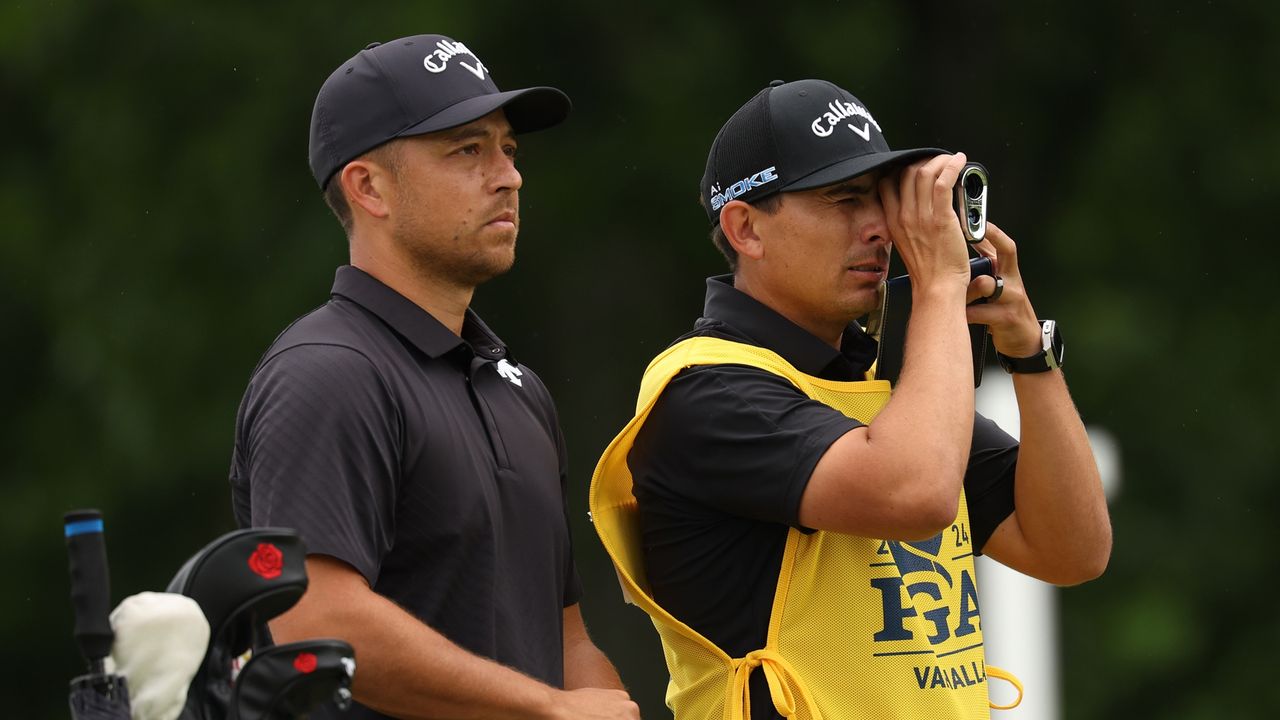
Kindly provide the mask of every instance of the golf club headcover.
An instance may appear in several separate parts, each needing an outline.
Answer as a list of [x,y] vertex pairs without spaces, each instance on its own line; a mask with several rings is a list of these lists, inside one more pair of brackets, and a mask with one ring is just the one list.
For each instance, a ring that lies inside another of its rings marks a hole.
[[351,703],[350,687],[355,669],[354,651],[348,643],[334,639],[317,639],[270,647],[260,650],[247,662],[237,678],[233,695],[231,720],[281,720],[304,717],[317,706],[327,702],[336,702],[343,710]]
[[247,652],[271,645],[266,621],[281,614],[295,604],[306,590],[305,547],[296,531],[285,528],[249,528],[225,534],[207,545],[188,560],[169,584],[168,591],[182,594],[196,600],[208,621],[211,631],[209,646],[202,666],[191,685],[183,717],[198,720],[223,720],[229,713],[233,675],[233,661]]
[[131,720],[176,720],[185,703],[189,686],[207,652],[211,629],[198,604],[190,597],[169,593],[144,592],[125,598],[111,614],[110,619],[115,635],[111,656],[117,672],[126,677],[132,691]]

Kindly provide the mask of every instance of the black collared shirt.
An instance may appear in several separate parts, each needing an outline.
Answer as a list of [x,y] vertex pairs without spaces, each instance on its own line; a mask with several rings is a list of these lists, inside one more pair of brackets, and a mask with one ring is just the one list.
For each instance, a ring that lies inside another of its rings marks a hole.
[[[788,529],[797,526],[800,501],[814,467],[835,440],[861,424],[804,395],[788,381],[767,371],[741,365],[698,366],[681,372],[667,385],[637,436],[628,458],[638,501],[648,582],[658,603],[735,658],[765,646],[768,622]],[[710,336],[769,348],[806,374],[837,381],[861,380],[876,358],[876,342],[854,323],[845,331],[839,351],[732,286],[732,276],[709,278],[703,316],[684,337]],[[1013,475],[1017,454],[1017,443],[990,421],[978,415],[965,483],[974,548],[979,551],[994,530],[1013,510]],[[763,690],[763,701],[752,704],[759,717],[777,717]]]
[[[298,529],[309,551],[346,561],[367,579],[371,587],[463,647],[558,687],[563,681],[563,608],[577,602],[581,591],[573,561],[564,495],[566,455],[552,399],[537,375],[511,357],[499,338],[469,309],[459,337],[407,299],[360,270],[347,266],[337,270],[331,301],[296,321],[278,337],[254,371],[238,413],[231,478],[235,516],[241,526],[284,526]],[[345,718],[383,717],[364,708],[354,708]]]

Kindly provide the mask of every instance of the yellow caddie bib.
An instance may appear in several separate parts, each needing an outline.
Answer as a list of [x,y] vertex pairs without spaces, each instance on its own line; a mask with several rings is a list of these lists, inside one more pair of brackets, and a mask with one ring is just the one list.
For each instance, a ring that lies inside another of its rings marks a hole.
[[869,423],[890,399],[888,381],[835,382],[805,375],[770,350],[716,338],[698,337],[679,342],[653,360],[642,378],[635,416],[604,451],[592,479],[589,503],[594,525],[615,566],[626,598],[648,612],[660,636],[671,677],[666,699],[677,720],[750,718],[749,675],[764,672],[775,709],[784,717],[803,720],[989,718],[987,678],[1008,676],[985,665],[966,501],[962,495],[953,526],[927,541],[906,543],[820,531],[809,534],[790,529],[775,591],[766,646],[735,659],[654,602],[645,577],[637,507],[627,460],[634,438],[666,384],[686,367],[729,363],[756,367],[787,378],[804,394],[862,422]]

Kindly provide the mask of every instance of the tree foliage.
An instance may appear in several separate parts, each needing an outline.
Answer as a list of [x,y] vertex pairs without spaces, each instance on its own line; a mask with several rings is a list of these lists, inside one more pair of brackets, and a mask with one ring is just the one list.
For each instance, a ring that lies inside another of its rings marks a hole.
[[65,717],[66,681],[81,669],[73,644],[59,516],[72,507],[97,506],[106,513],[115,598],[164,586],[186,556],[232,526],[226,477],[235,407],[258,355],[291,318],[324,301],[345,244],[307,172],[306,136],[313,95],[330,70],[369,41],[437,31],[462,39],[486,61],[502,87],[556,84],[576,102],[570,123],[522,142],[523,228],[516,270],[479,291],[476,307],[556,394],[578,484],[570,500],[589,625],[651,717],[661,717],[665,668],[647,619],[620,601],[611,571],[585,518],[585,487],[596,457],[626,418],[646,360],[697,318],[704,276],[722,271],[695,199],[707,149],[723,119],[770,80],[821,76],[845,85],[873,109],[892,144],[961,148],[992,170],[993,217],[1016,238],[1037,311],[1060,320],[1069,346],[1068,376],[1085,421],[1111,429],[1123,450],[1124,487],[1113,507],[1116,552],[1102,581],[1062,592],[1066,717],[1251,717],[1280,703],[1267,658],[1280,630],[1263,585],[1275,573],[1278,375],[1270,369],[1279,317],[1273,236],[1280,159],[1280,88],[1269,75],[1280,63],[1280,5],[1242,2],[1033,4],[850,2],[777,5],[538,3],[483,4],[395,3],[361,7],[296,3],[19,0],[0,6],[0,99],[4,152],[0,168],[0,309],[5,407],[0,473],[8,509],[0,526],[0,560],[10,576],[0,597],[0,639],[12,658],[4,675],[10,717]]

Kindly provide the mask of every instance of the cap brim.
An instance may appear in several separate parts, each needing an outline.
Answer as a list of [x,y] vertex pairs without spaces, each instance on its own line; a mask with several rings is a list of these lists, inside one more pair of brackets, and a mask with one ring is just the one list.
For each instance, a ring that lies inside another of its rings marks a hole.
[[455,104],[397,133],[396,137],[413,136],[453,128],[473,121],[501,108],[505,109],[508,121],[517,134],[545,129],[561,123],[567,116],[572,105],[567,95],[556,88],[541,86],[473,97]]
[[778,189],[782,192],[800,191],[828,185],[855,177],[886,166],[905,163],[913,160],[945,154],[951,154],[950,151],[938,148],[916,148],[911,149],[870,154],[848,159],[834,164],[788,183]]

